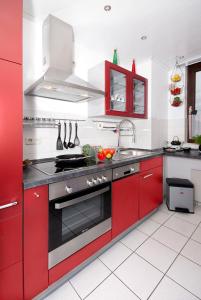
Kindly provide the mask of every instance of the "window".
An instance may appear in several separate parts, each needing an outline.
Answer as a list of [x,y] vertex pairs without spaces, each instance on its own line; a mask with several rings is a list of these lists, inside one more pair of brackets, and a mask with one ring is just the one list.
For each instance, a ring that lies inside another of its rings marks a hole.
[[187,135],[188,142],[193,142],[192,137],[196,135],[201,135],[201,62],[188,66],[187,71],[187,106],[188,126],[188,130]]

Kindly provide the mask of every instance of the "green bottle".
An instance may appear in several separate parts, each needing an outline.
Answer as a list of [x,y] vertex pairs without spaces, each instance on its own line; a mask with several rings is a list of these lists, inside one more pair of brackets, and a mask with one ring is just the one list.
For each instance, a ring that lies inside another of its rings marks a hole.
[[113,60],[113,64],[119,65],[118,64],[118,58],[117,53],[117,49],[114,49]]

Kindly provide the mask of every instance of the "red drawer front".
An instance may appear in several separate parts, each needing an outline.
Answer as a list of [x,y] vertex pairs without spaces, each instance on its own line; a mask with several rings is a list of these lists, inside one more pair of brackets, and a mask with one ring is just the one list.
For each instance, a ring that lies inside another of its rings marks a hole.
[[22,210],[21,204],[19,204],[14,207],[8,208],[4,210],[0,211],[0,270],[1,270],[10,266],[22,260],[22,214],[21,210]]
[[65,275],[87,259],[104,246],[111,241],[111,231],[108,231],[108,232],[86,246],[82,249],[71,256],[51,269],[49,271],[49,284],[51,284],[60,278]]
[[23,283],[22,281],[23,277],[22,266],[22,262],[15,264],[10,267],[5,269],[2,271],[0,271],[0,299],[3,300],[22,300],[23,298]]
[[143,161],[140,164],[140,169],[141,171],[145,171],[156,167],[164,165],[163,164],[163,156],[159,156],[161,157],[157,157]]

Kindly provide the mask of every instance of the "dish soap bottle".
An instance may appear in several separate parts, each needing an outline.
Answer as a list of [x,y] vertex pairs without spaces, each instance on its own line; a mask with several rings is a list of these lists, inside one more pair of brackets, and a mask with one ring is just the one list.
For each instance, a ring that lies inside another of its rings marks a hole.
[[119,65],[118,64],[118,60],[117,49],[114,49],[113,58],[113,64]]

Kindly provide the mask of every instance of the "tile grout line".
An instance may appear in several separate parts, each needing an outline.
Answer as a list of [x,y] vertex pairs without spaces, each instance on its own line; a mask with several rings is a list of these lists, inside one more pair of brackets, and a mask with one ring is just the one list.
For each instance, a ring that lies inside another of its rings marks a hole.
[[112,273],[110,270],[110,274],[103,279],[96,287],[83,298],[80,299],[84,300],[88,298],[86,297],[90,297],[88,296],[90,295],[101,285],[112,275]]
[[[133,252],[122,262],[121,263],[117,268],[116,267],[113,271],[110,269],[109,268],[107,265],[98,258],[109,270],[111,272],[110,276],[112,273],[116,278],[117,276],[118,280],[120,280],[122,283],[123,284],[136,296],[141,300],[138,295],[133,292],[135,291],[131,291],[133,290],[129,288],[118,276],[114,273],[117,269],[118,268],[120,268],[118,267],[121,265],[135,252],[131,251]],[[101,284],[103,283],[102,281]]]
[[73,285],[70,280],[68,281],[71,286],[80,299],[82,300],[81,296],[79,295],[77,291]]
[[[199,224],[198,224],[195,229],[192,233],[188,238],[188,239],[184,245],[181,249],[180,251],[175,258],[167,270],[164,274],[164,275],[158,283],[152,292],[147,299],[148,300],[157,288],[165,276],[166,276],[171,279],[171,277],[170,277],[167,275],[166,275],[176,260],[179,256],[181,252],[184,248],[190,239],[191,237],[197,229],[199,226]],[[190,291],[186,289],[186,288],[179,284],[180,286],[186,290],[191,294],[194,296],[194,294]],[[176,281],[175,282],[178,284]],[[199,299],[197,296],[196,297]]]

